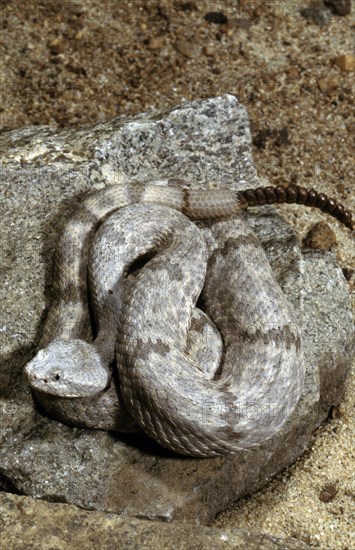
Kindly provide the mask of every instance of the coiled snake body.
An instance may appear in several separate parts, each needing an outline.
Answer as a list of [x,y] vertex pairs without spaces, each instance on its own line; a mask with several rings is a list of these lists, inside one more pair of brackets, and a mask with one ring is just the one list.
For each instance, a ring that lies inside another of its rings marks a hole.
[[[63,421],[81,426],[120,431],[136,431],[138,426],[162,445],[179,453],[196,456],[215,456],[255,446],[272,436],[291,415],[301,395],[304,372],[300,332],[292,310],[275,279],[260,243],[240,214],[246,203],[241,194],[230,190],[200,191],[158,185],[165,182],[156,181],[151,183],[116,185],[88,195],[65,227],[56,253],[53,286],[53,303],[48,315],[38,354],[25,366],[25,374],[39,401],[50,414]],[[210,220],[199,228],[190,220]],[[195,307],[200,294],[204,312]],[[90,322],[90,311],[95,323]]]

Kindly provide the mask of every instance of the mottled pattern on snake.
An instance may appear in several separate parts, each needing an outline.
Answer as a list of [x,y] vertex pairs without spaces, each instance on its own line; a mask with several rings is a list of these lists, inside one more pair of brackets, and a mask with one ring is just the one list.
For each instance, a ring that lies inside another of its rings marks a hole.
[[[129,184],[107,188],[88,197],[63,232],[55,259],[54,302],[49,313],[40,347],[44,348],[26,367],[27,377],[39,400],[49,412],[65,421],[102,429],[133,430],[135,422],[162,445],[182,454],[198,456],[213,456],[251,447],[272,436],[292,414],[302,391],[303,363],[300,336],[292,310],[276,281],[260,244],[240,214],[240,201],[236,192],[228,190],[204,191],[188,191],[173,187],[160,187],[155,183],[143,185]],[[91,298],[95,313],[97,332],[94,344],[87,343],[91,336],[87,298],[87,274],[88,264]],[[211,357],[212,367],[203,364],[209,353],[208,347],[218,348],[220,338],[213,322],[222,336],[224,349],[221,366],[219,350]],[[110,386],[110,368],[117,343],[118,378]],[[199,327],[207,327],[210,338],[191,336],[192,318]],[[175,208],[193,219],[214,218],[203,227],[199,228]],[[213,323],[194,307],[201,291],[206,313]],[[139,270],[131,269],[142,256],[146,263]]]

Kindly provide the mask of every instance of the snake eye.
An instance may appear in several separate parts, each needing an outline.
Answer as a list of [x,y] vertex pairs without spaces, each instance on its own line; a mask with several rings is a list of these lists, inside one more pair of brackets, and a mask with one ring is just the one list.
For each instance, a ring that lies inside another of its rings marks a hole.
[[61,377],[59,373],[57,373],[54,375],[54,379],[58,381],[58,379],[59,381]]

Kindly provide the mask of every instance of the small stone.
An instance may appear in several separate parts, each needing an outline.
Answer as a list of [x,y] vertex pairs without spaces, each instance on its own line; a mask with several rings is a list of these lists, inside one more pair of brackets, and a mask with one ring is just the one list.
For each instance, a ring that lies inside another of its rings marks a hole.
[[66,69],[70,70],[69,71],[79,75],[86,75],[86,69],[83,67],[72,63],[68,63],[66,66]]
[[315,224],[308,232],[306,236],[303,240],[304,246],[314,249],[318,249],[326,251],[330,249],[336,242],[336,237],[334,233],[327,223],[323,221]]
[[329,483],[324,486],[321,491],[319,496],[319,500],[323,502],[329,502],[334,499],[335,496],[338,492],[338,488],[336,484],[334,483]]
[[300,11],[301,16],[311,21],[320,26],[323,26],[329,23],[331,18],[331,11],[324,7],[323,2],[314,2],[308,7]]
[[65,62],[65,56],[62,54],[57,54],[59,55],[54,55],[50,58],[50,62],[54,64],[60,64]]
[[335,405],[331,406],[328,413],[328,419],[332,420],[338,418],[343,418],[344,416],[344,409],[342,405],[343,404],[340,404],[336,406]]
[[183,2],[181,5],[181,10],[186,12],[193,11],[197,9],[197,6],[195,2],[187,1],[189,2]]
[[82,29],[76,33],[74,38],[76,39],[74,40],[81,40],[85,34],[85,29]]
[[236,27],[235,22],[231,21],[230,21],[226,24],[224,24],[220,25],[219,30],[219,32],[228,36],[232,36],[233,33]]
[[333,93],[338,88],[339,84],[339,80],[337,76],[331,76],[333,77],[328,77],[320,78],[317,83],[318,83],[318,88],[323,92],[329,94]]
[[294,67],[290,67],[287,71],[287,75],[290,80],[296,80],[299,78],[300,72],[299,74],[299,70],[297,67],[293,66]]
[[165,40],[163,36],[159,36],[161,37],[155,37],[150,40],[148,45],[149,49],[155,50],[153,49],[159,49],[163,48],[164,44],[165,44]]
[[181,39],[175,43],[175,47],[177,51],[186,57],[190,59],[196,58],[199,55],[200,51],[200,46],[195,42],[183,39]]
[[57,55],[63,52],[64,50],[65,45],[63,40],[60,38],[56,38],[49,43],[48,46],[52,55]]
[[344,267],[342,270],[344,277],[347,280],[345,281],[350,281],[355,272],[354,268]]
[[206,45],[206,46],[203,47],[203,51],[204,55],[208,56],[209,57],[215,57],[215,49],[212,47]]
[[336,15],[343,16],[350,14],[351,10],[351,0],[324,0],[324,4],[332,10]]
[[228,20],[227,16],[221,12],[208,12],[204,17],[204,18],[207,22],[221,25],[223,24],[227,24]]
[[345,55],[341,55],[336,58],[335,59],[335,64],[342,70],[348,72],[354,71],[355,69],[355,55],[351,54],[343,54]]

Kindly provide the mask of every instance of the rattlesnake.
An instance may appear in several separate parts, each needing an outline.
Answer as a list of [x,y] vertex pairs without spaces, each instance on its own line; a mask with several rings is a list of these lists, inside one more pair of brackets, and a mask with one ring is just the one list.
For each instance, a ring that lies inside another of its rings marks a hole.
[[[249,205],[279,202],[297,202],[319,206],[351,227],[351,215],[332,199],[298,187],[257,189],[238,192],[227,189],[201,191],[184,189],[174,181],[156,181],[112,186],[88,195],[65,227],[56,253],[53,288],[54,300],[46,322],[38,354],[25,366],[25,374],[38,400],[50,415],[66,422],[82,426],[121,431],[133,431],[141,428],[162,445],[179,453],[196,456],[214,456],[252,447],[271,437],[290,417],[301,395],[304,372],[301,336],[292,310],[275,279],[259,241],[241,215],[241,210]],[[202,290],[205,313],[194,307]],[[192,219],[210,220],[197,228]],[[90,322],[89,310],[95,318],[94,331]]]

